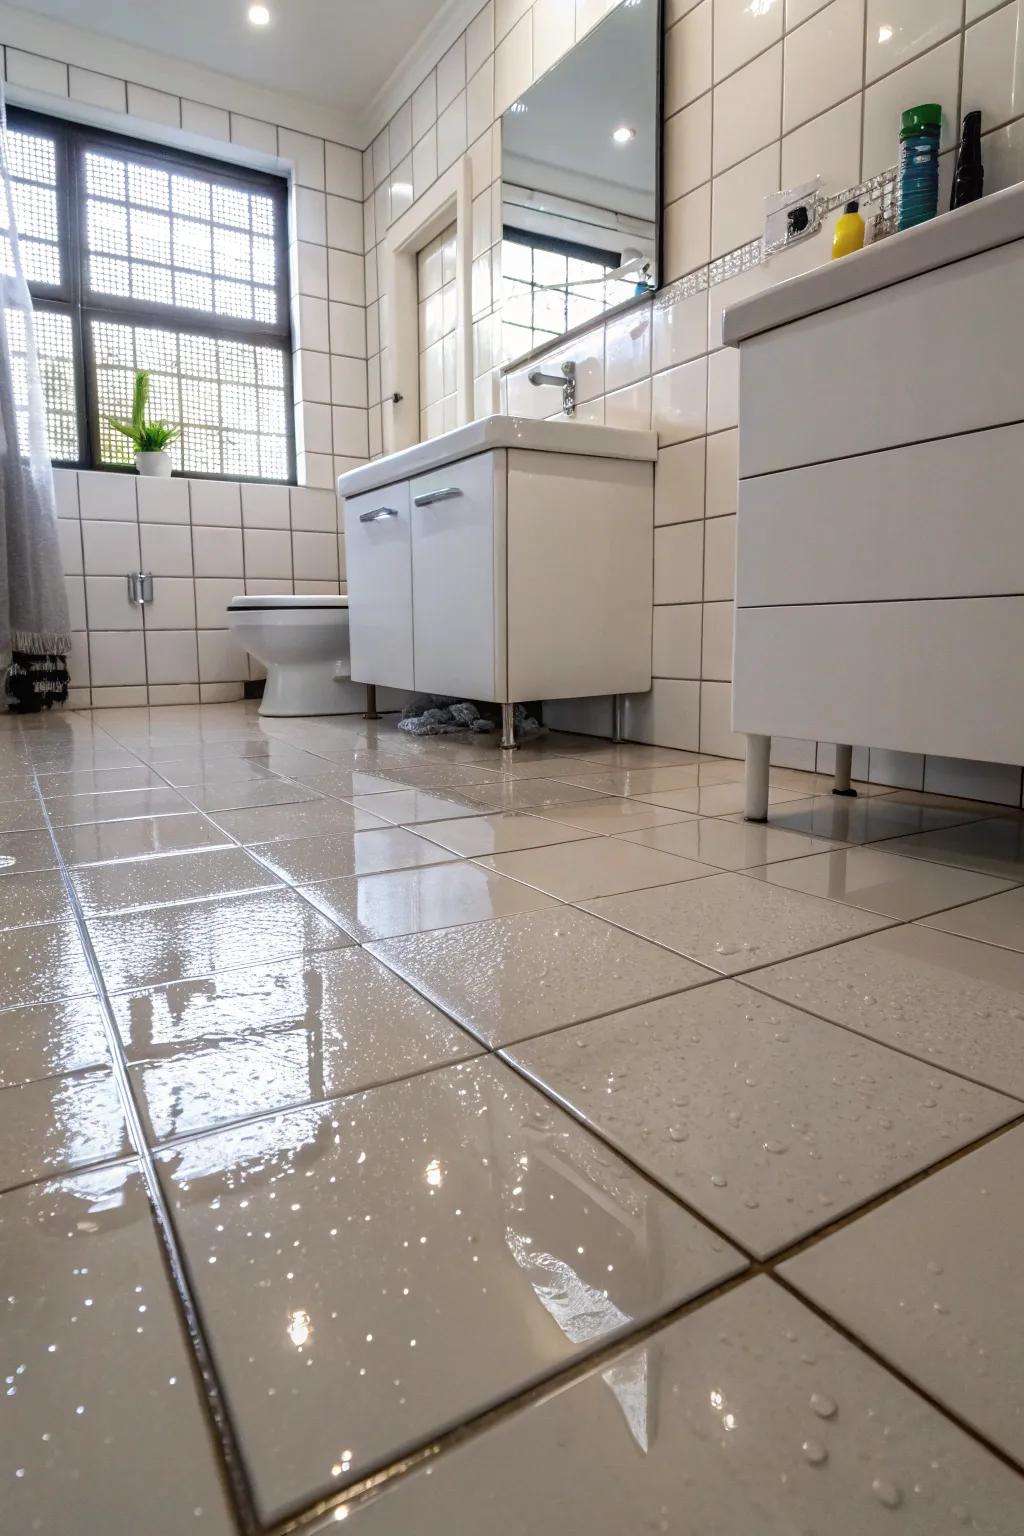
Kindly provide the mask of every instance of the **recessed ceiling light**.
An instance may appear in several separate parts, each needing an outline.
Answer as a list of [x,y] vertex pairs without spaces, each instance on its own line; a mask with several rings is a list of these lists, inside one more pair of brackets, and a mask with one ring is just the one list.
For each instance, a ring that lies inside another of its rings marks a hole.
[[529,110],[527,104],[520,100],[513,103],[509,109],[511,113],[516,114],[526,113]]
[[893,36],[893,26],[886,24],[879,26],[878,37],[879,44],[883,44],[891,40]]
[[623,145],[635,139],[636,135],[636,129],[624,125],[616,128],[612,134],[612,139],[616,144]]
[[259,4],[252,4],[248,10],[248,19],[251,24],[255,26],[264,26],[268,24],[270,20],[270,14],[269,10],[265,5]]

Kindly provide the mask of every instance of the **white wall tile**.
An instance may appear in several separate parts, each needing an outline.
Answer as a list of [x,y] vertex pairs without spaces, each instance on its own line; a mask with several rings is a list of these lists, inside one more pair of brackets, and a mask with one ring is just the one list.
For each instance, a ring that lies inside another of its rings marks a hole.
[[712,0],[702,0],[699,4],[667,32],[665,42],[664,112],[666,116],[674,114],[710,89],[712,81]]
[[531,18],[528,14],[523,16],[507,35],[498,43],[495,53],[495,115],[500,116],[532,83],[532,31]]
[[128,101],[128,113],[148,123],[156,123],[177,128],[180,127],[180,101],[177,96],[161,91],[129,82],[127,87]]
[[925,763],[924,788],[926,792],[956,796],[1008,805],[1019,805],[1021,800],[1021,769],[1007,764],[960,760],[946,757],[928,756]]
[[791,30],[804,22],[832,0],[785,0],[785,25],[787,30]]
[[57,514],[59,518],[79,518],[78,487],[78,476],[75,470],[53,469],[54,488]]
[[269,578],[289,579],[292,574],[291,536],[289,531],[246,528],[243,535],[246,580]]
[[[403,104],[393,116],[388,128],[389,140],[389,156],[391,167],[396,166],[412,152],[412,108],[411,99]],[[361,191],[351,191],[341,194],[349,196],[361,201]],[[332,177],[328,168],[328,183]],[[330,191],[336,190],[328,184]]]
[[193,551],[196,576],[230,576],[239,578],[243,576],[242,532],[240,528],[193,526]]
[[858,94],[785,136],[782,143],[781,187],[796,187],[820,174],[825,192],[841,190],[856,183],[860,177],[860,148],[862,101]]
[[489,129],[493,120],[494,76],[493,59],[489,57],[468,82],[466,94],[467,138],[470,145]]
[[349,457],[365,457],[368,452],[368,439],[367,414],[365,410],[334,405],[332,409],[333,429],[333,451]]
[[65,97],[68,93],[68,70],[65,64],[49,58],[8,47],[6,51],[6,78],[10,84],[56,96]]
[[738,486],[738,429],[732,429],[716,432],[706,439],[706,516],[710,518],[734,515],[737,510]]
[[58,523],[63,569],[66,575],[80,574],[84,571],[81,525],[77,519],[60,519]]
[[363,196],[362,185],[361,158],[358,150],[332,142],[328,140],[325,145],[325,188],[327,192],[361,201]]
[[666,283],[688,274],[708,261],[710,252],[711,184],[707,182],[688,194],[667,205],[664,211],[663,266],[662,281]]
[[338,355],[366,357],[365,311],[360,307],[352,304],[331,302],[329,309],[329,346],[322,349]]
[[237,483],[213,480],[193,480],[189,482],[190,488],[191,514],[193,525],[216,526],[241,526],[240,488]]
[[106,111],[125,113],[127,109],[127,93],[125,81],[111,76],[80,68],[73,65],[69,69],[69,94],[72,100],[101,108]]
[[577,0],[576,11],[576,35],[577,41],[602,20],[618,4],[620,0]]
[[278,132],[278,155],[293,166],[295,182],[299,185],[321,191],[325,191],[325,155],[324,140],[281,127]]
[[207,139],[229,142],[231,137],[230,122],[230,114],[223,109],[189,100],[183,99],[181,105],[181,125],[184,130]]
[[703,593],[705,603],[732,598],[734,593],[735,575],[736,519],[728,517],[705,520],[704,570],[704,584]]
[[129,602],[125,575],[89,575],[84,578],[84,591],[87,614],[87,628],[91,631],[136,630],[143,626],[142,608]]
[[466,57],[465,36],[464,32],[438,62],[436,70],[437,106],[439,115],[453,101],[464,88],[466,83]]
[[705,679],[724,681],[731,681],[732,673],[733,639],[733,602],[706,602],[703,606],[703,633],[701,659],[701,676]]
[[154,596],[152,604],[146,606],[144,617],[144,626],[147,632],[156,629],[194,629],[196,625],[195,588],[192,578],[161,577],[154,579]]
[[232,637],[228,630],[199,630],[198,639],[199,671],[201,683],[212,683],[245,680],[248,676],[248,660],[246,654]]
[[653,308],[653,370],[657,372],[690,360],[706,351],[707,332],[708,294],[705,290],[673,304],[655,304]]
[[312,296],[302,295],[295,299],[292,312],[293,330],[293,346],[325,352],[333,349],[329,340],[328,309],[326,301]]
[[322,299],[328,299],[328,289],[327,251],[323,245],[300,240],[290,246],[290,274],[294,291],[300,294],[313,296]]
[[324,192],[297,185],[292,188],[293,238],[323,245],[327,243],[327,217],[326,200]]
[[709,93],[666,121],[664,133],[664,193],[666,201],[671,202],[681,197],[709,179],[711,174],[712,114],[711,97]]
[[922,755],[870,748],[870,779],[875,782],[919,791],[923,789],[925,761]]
[[192,576],[192,530],[187,526],[158,523],[147,523],[140,526],[141,550],[141,568],[157,576]]
[[188,524],[190,519],[189,488],[187,480],[179,478],[139,477],[135,484],[139,522]]
[[704,525],[701,520],[656,527],[654,542],[654,604],[700,603],[703,587],[703,555]]
[[904,64],[951,36],[960,29],[963,9],[962,0],[902,0],[897,4],[892,0],[867,0],[866,31],[866,80],[870,82]]
[[968,25],[982,17],[1006,2],[1006,0],[966,0],[966,13],[965,20]]
[[556,64],[573,46],[575,39],[575,0],[535,0],[532,13],[533,19],[533,73],[536,80]]
[[651,425],[651,380],[646,378],[625,388],[607,395],[605,399],[605,425],[631,430],[649,430]]
[[714,0],[714,26],[715,80],[720,80],[731,74],[781,38],[783,21],[783,0],[761,0],[755,5],[749,0]]
[[605,332],[605,388],[610,393],[649,375],[651,368],[652,307],[649,303],[608,322]]
[[[68,667],[71,685],[84,685],[87,690],[90,679],[89,650],[88,635],[84,632],[77,632],[72,635],[72,648],[68,658]],[[85,703],[89,703],[88,696]]]
[[200,689],[196,684],[175,684],[171,685],[150,685],[147,690],[148,703],[152,706],[183,705],[197,704],[201,702]]
[[731,730],[731,685],[725,682],[705,681],[700,684],[700,736],[699,747],[701,751],[726,757],[741,758],[745,757],[745,737]]
[[338,506],[336,492],[310,488],[292,487],[290,493],[291,514],[290,518],[292,530],[326,532],[337,533],[338,524]]
[[869,87],[865,93],[862,174],[866,177],[897,163],[899,156],[900,114],[907,106],[923,102],[937,102],[943,107],[943,122],[940,141],[940,148],[949,148],[956,142],[959,127],[957,113],[961,45],[959,37],[948,41]]
[[231,113],[231,139],[232,143],[268,156],[277,156],[277,130],[274,125],[248,116]]
[[[196,622],[199,629],[221,629],[227,624],[226,614],[228,606],[235,596],[240,595],[242,584],[238,577],[224,578],[197,578],[195,583]],[[252,593],[253,589],[246,583],[246,589]],[[290,588],[290,583],[285,583],[286,590]]]
[[137,481],[134,475],[105,472],[83,472],[79,477],[79,500],[80,514],[83,519],[119,520],[134,522],[137,517],[136,488]]
[[144,684],[146,680],[144,638],[142,633],[109,632],[92,630],[89,637],[90,667],[92,683],[97,686]]
[[985,191],[990,193],[1024,180],[1024,119],[1017,119],[1013,124],[1007,125],[983,137],[983,160],[985,168]]
[[701,603],[683,605],[661,606],[654,609],[652,658],[654,675],[659,678],[679,678],[696,679],[700,676],[701,653]]
[[495,0],[494,13],[494,35],[495,41],[500,41],[512,28],[514,24],[530,10],[532,0]]
[[700,683],[656,678],[649,693],[627,696],[625,702],[624,721],[627,738],[695,752],[699,747]]
[[704,515],[705,481],[705,442],[699,438],[662,448],[655,466],[655,525],[664,525],[699,519]]
[[787,36],[785,44],[785,82],[783,112],[783,128],[785,132],[829,109],[845,97],[861,89],[863,78],[864,0],[834,0],[806,24]]
[[413,130],[414,146],[436,122],[437,112],[436,72],[432,70],[415,91],[412,100]]
[[84,631],[87,627],[85,592],[85,585],[84,578],[79,575],[65,575],[64,581],[69,611],[70,628],[75,631]]
[[417,199],[424,194],[437,178],[437,142],[436,125],[432,125],[424,136],[415,146],[413,153],[413,173],[414,195]]
[[329,195],[326,200],[326,241],[331,247],[357,253],[361,251],[362,237],[362,206],[353,200]]
[[652,425],[659,435],[659,442],[663,444],[677,442],[702,435],[706,431],[708,366],[706,358],[702,357],[657,374],[653,380]]
[[378,187],[386,180],[391,166],[390,155],[390,138],[386,129],[375,138],[371,147],[372,155],[374,185]]
[[494,49],[494,0],[488,0],[487,4],[481,9],[469,24],[466,33],[466,59],[467,73],[471,76],[478,70]]
[[1024,113],[1024,14],[1017,5],[1008,5],[967,30],[964,46],[961,115],[980,108],[983,128],[987,131]]
[[713,111],[713,170],[715,175],[778,139],[782,88],[782,43],[771,48],[715,88]]
[[92,574],[125,576],[129,572],[139,570],[140,553],[138,524],[131,522],[108,522],[96,520],[82,523],[82,530],[85,574]]
[[241,510],[243,526],[247,528],[288,529],[289,525],[289,490],[287,486],[246,484],[241,487]]
[[198,682],[197,636],[194,630],[182,631],[167,630],[146,633],[146,661],[148,681],[150,685]]
[[334,534],[296,531],[292,536],[296,579],[338,580],[338,541]]
[[439,174],[445,170],[466,152],[467,142],[466,95],[463,89],[455,98],[439,115],[437,126],[437,161]]

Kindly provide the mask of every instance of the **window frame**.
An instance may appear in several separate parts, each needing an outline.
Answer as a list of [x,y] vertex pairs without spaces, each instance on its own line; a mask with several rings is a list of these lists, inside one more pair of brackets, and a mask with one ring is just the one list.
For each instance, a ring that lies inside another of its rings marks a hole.
[[[290,298],[288,184],[284,177],[127,135],[112,133],[83,122],[12,106],[8,110],[8,129],[50,135],[55,141],[59,249],[63,282],[59,288],[30,282],[33,309],[68,314],[72,325],[74,370],[80,454],[78,460],[53,459],[55,467],[135,474],[133,465],[105,463],[100,456],[98,389],[91,330],[92,320],[105,320],[135,326],[142,325],[214,339],[233,339],[249,345],[272,346],[283,353],[287,454],[287,479],[269,481],[260,477],[185,470],[173,474],[182,478],[265,484],[297,484]],[[89,293],[86,282],[84,155],[89,149],[130,155],[134,161],[167,170],[188,169],[220,182],[269,195],[275,204],[275,235],[277,320],[269,324],[170,305],[162,306],[135,299]]]

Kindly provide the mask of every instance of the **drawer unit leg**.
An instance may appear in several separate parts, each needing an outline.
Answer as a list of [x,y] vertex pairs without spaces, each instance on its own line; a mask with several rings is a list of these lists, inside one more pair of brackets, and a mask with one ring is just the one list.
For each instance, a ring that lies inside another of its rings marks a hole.
[[502,734],[501,747],[505,750],[512,750],[517,749],[518,745],[515,732],[515,705],[511,703],[503,703],[501,707],[502,711]]
[[835,749],[835,767],[833,795],[851,798],[857,797],[857,791],[851,786],[852,762],[852,746],[836,744]]
[[745,794],[745,820],[755,822],[766,822],[768,817],[769,771],[771,740],[769,735],[747,734]]
[[615,694],[612,700],[612,739],[614,743],[621,743],[624,739],[623,729],[624,703],[623,695]]
[[377,720],[381,718],[377,708],[377,694],[376,685],[372,684],[366,684],[366,690],[364,720]]

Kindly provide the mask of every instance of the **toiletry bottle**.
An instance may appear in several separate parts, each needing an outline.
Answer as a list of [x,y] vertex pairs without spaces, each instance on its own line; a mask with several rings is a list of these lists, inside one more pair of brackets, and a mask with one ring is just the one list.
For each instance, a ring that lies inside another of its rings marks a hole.
[[927,221],[936,215],[938,206],[938,161],[942,114],[941,105],[934,103],[928,103],[903,111],[901,120],[899,175],[900,206],[899,211],[899,230],[905,229]]
[[836,223],[832,248],[832,260],[838,259],[862,248],[865,240],[865,222],[859,211],[859,203],[854,200],[845,205],[844,213]]
[[961,141],[957,153],[950,203],[950,209],[959,208],[981,198],[983,190],[984,174],[981,151],[981,113],[979,109],[967,114],[963,120]]

